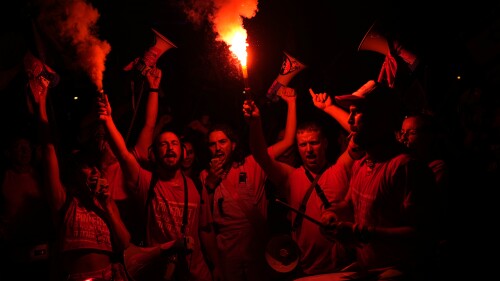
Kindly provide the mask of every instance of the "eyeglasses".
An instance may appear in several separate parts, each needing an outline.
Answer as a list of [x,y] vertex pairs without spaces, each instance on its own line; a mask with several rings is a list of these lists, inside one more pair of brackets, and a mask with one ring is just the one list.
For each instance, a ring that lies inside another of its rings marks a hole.
[[414,136],[418,134],[418,130],[416,129],[411,129],[405,130],[403,129],[398,132],[397,131],[398,137],[401,137],[406,135],[410,136]]

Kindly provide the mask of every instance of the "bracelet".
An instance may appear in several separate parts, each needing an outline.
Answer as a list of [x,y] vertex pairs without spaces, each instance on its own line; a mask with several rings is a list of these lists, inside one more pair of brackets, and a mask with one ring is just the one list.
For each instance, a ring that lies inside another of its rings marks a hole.
[[149,92],[157,92],[158,93],[159,92],[159,88],[151,88],[150,87]]

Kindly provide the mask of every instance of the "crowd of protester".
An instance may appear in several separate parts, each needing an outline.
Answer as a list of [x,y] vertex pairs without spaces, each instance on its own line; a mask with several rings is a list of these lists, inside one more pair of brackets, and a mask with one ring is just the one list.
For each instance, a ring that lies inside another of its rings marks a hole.
[[[0,213],[0,276],[2,280],[137,280],[198,280],[202,281],[327,280],[450,280],[481,264],[481,259],[475,260],[477,247],[484,247],[495,226],[489,220],[490,199],[487,188],[498,185],[500,160],[500,102],[495,81],[487,80],[479,85],[448,90],[459,98],[446,101],[446,107],[413,102],[407,78],[398,80],[408,63],[391,59],[392,53],[387,55],[379,76],[345,94],[314,90],[307,80],[292,86],[283,85],[277,91],[278,100],[271,102],[258,92],[259,98],[243,98],[238,106],[239,117],[228,116],[227,121],[215,120],[205,113],[191,120],[182,120],[176,116],[160,93],[170,94],[169,85],[162,82],[162,70],[155,65],[131,79],[143,79],[147,98],[131,137],[123,124],[122,111],[106,93],[93,95],[73,132],[61,130],[59,115],[53,113],[53,89],[43,75],[27,77],[23,98],[12,105],[20,107],[12,125],[6,127],[1,176]],[[268,249],[268,242],[277,236],[292,244],[290,259],[276,248]],[[390,72],[391,62],[398,63],[398,72]],[[456,255],[467,253],[471,253],[465,262]],[[482,275],[486,270],[479,269],[472,274]]]

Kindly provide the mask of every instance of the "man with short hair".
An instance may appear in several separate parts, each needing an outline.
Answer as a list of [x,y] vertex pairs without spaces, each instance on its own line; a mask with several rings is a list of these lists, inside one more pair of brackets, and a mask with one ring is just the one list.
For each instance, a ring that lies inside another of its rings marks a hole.
[[[300,123],[296,132],[296,144],[303,164],[299,167],[295,167],[277,160],[270,156],[266,149],[266,144],[261,123],[259,110],[254,101],[246,100],[243,107],[244,115],[250,127],[250,147],[256,160],[267,173],[269,178],[278,188],[278,198],[285,198],[290,206],[304,213],[311,218],[319,220],[322,212],[333,202],[342,200],[347,192],[348,181],[350,174],[350,167],[354,161],[347,150],[340,156],[334,166],[329,162],[326,154],[329,143],[321,125],[317,121],[304,122]],[[292,238],[297,243],[301,253],[298,270],[293,274],[297,277],[335,272],[352,260],[352,254],[341,245],[328,240],[320,233],[320,226],[309,220],[293,212],[291,216],[292,226]]]

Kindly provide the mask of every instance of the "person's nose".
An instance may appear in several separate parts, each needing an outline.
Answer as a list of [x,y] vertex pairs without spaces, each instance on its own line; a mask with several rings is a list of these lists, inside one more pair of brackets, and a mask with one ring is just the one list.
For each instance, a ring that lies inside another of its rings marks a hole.
[[166,151],[171,152],[173,151],[173,148],[171,144],[169,143],[167,143],[167,146]]
[[400,130],[399,134],[399,138],[402,140],[406,140],[408,137],[408,131],[406,130]]
[[350,112],[348,116],[348,118],[347,123],[351,125],[355,124],[354,123],[354,114]]
[[312,153],[313,152],[313,148],[311,144],[307,144],[306,146],[306,150],[308,153]]

